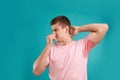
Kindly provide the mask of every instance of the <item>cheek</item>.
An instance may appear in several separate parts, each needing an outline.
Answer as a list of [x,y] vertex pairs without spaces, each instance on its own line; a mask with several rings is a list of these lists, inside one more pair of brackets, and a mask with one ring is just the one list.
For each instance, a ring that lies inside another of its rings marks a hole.
[[57,36],[60,38],[65,38],[65,35],[67,34],[62,33]]
[[59,31],[61,32],[57,32],[57,34],[56,34],[58,38],[64,38],[66,34],[64,31]]

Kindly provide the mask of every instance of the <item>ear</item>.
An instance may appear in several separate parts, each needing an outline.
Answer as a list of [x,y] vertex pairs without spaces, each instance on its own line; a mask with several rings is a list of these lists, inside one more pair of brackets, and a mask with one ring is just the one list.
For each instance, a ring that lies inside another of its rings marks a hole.
[[66,26],[66,32],[69,33],[69,28],[70,27]]

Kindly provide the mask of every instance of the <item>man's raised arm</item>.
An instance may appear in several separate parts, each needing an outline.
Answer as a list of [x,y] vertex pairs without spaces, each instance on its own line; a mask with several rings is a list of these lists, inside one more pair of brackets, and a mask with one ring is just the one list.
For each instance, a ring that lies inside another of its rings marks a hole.
[[75,35],[79,32],[88,32],[86,31],[91,32],[90,35],[91,33],[91,38],[92,42],[94,42],[96,44],[100,42],[105,35],[108,30],[108,28],[109,28],[107,24],[98,24],[94,23],[96,24],[89,24],[85,25],[78,27],[80,26],[74,26],[72,27],[70,33],[71,31],[71,34]]

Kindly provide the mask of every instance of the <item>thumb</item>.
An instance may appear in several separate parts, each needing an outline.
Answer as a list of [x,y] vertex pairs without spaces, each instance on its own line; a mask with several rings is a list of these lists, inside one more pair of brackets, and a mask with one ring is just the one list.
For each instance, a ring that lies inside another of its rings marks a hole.
[[74,33],[73,32],[73,28],[71,26],[70,30],[70,34]]

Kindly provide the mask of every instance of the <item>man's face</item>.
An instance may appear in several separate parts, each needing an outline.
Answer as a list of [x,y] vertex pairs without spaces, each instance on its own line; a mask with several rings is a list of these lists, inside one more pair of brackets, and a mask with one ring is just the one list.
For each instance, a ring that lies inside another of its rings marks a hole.
[[62,28],[63,27],[59,24],[54,24],[56,25],[52,25],[52,30],[53,34],[57,35],[56,36],[56,40],[59,41],[64,41],[67,36],[69,33],[68,34],[69,30],[68,32],[68,27]]

